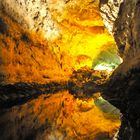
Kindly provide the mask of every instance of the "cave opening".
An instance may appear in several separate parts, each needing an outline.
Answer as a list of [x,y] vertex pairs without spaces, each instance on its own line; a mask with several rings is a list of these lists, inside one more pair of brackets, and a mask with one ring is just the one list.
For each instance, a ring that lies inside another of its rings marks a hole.
[[84,1],[80,0],[73,1],[75,0],[66,1],[62,0],[54,1],[48,0],[48,2],[42,1],[34,2],[14,0],[12,6],[10,1],[4,0],[0,3],[1,12],[0,15],[0,80],[0,110],[0,139],[7,140],[11,139],[18,140],[58,140],[85,140],[89,139],[94,140],[109,140],[113,139],[121,124],[120,119],[121,114],[119,110],[102,97],[102,95],[100,87],[106,84],[115,70],[123,61],[119,55],[116,43],[113,37],[105,26],[100,13],[100,2],[97,0],[93,1],[89,0]]

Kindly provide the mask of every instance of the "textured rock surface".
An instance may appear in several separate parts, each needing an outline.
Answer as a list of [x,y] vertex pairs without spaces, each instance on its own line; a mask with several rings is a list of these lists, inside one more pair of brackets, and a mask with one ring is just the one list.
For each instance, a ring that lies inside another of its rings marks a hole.
[[[68,0],[70,1],[61,0],[55,1],[57,0],[43,0],[45,1],[39,0],[32,0],[34,1],[28,0],[13,0],[11,5],[11,0],[5,0],[0,2],[2,6],[2,9],[8,14],[15,20],[23,26],[30,30],[32,30],[36,32],[43,32],[43,36],[47,38],[49,40],[53,40],[56,38],[61,37],[63,33],[60,25],[61,23],[63,25],[62,26],[67,26],[66,22],[70,22],[72,24],[76,24],[80,25],[80,23],[86,26],[86,25],[91,27],[94,26],[103,26],[103,24],[99,14],[98,8],[99,2],[98,0],[92,1],[88,0],[84,1],[84,2],[80,0],[78,1]],[[89,13],[92,14],[88,18]],[[89,11],[88,8],[93,8]],[[64,22],[66,24],[64,25],[63,24]],[[96,20],[95,18],[96,15]]]
[[[120,9],[117,17],[115,21],[113,21],[114,27],[113,26],[113,31],[114,37],[117,43],[120,53],[123,58],[123,62],[116,70],[112,76],[108,86],[110,88],[105,93],[108,99],[113,104],[119,108],[123,114],[122,120],[122,124],[119,133],[119,139],[122,140],[136,140],[140,139],[140,122],[139,124],[140,116],[139,108],[140,106],[140,94],[139,96],[140,90],[139,86],[140,80],[139,82],[140,76],[139,74],[140,70],[140,39],[139,41],[140,35],[140,1],[136,0],[132,1],[128,0],[129,1],[122,1],[124,2],[120,5]],[[111,1],[114,3],[116,2]]]
[[[10,0],[3,0],[5,1],[1,1],[2,9],[6,11],[10,16],[11,17],[19,23],[25,28],[38,32],[39,31],[41,32],[45,32],[47,38],[52,39],[56,36],[57,38],[58,32],[59,32],[55,22],[54,22],[48,9],[48,3],[45,1],[40,1],[42,0],[37,1],[25,0],[17,0],[19,1],[14,0],[12,1],[12,5]],[[52,3],[53,5],[53,2]]]
[[[4,0],[0,1],[1,5],[1,10],[5,12],[11,18],[15,21],[14,23],[2,15],[1,18],[9,28],[10,30],[7,29],[5,35],[1,34],[1,42],[2,46],[1,51],[1,61],[5,61],[5,63],[3,62],[1,70],[1,82],[3,78],[7,79],[6,83],[7,82],[44,82],[44,83],[50,80],[50,79],[55,80],[65,79],[74,69],[78,69],[84,66],[92,67],[92,63],[97,60],[100,55],[101,50],[107,52],[113,49],[114,53],[117,54],[117,49],[113,37],[109,35],[103,24],[102,19],[99,12],[99,0],[93,1],[87,0],[83,2],[82,0],[74,1],[75,0],[67,1],[60,0],[56,1],[48,0],[49,1],[35,0],[34,1],[28,0],[13,0],[11,5],[11,0]],[[20,51],[25,53],[17,54]],[[36,42],[39,38],[41,41]],[[9,41],[4,40],[8,38]],[[27,40],[28,44],[24,41]],[[17,44],[17,40],[19,40]],[[20,60],[20,62],[16,62]]]
[[101,15],[105,24],[105,25],[108,29],[111,34],[113,34],[114,23],[116,20],[117,19],[120,8],[120,6],[123,1],[124,0],[100,0],[100,9]]
[[17,24],[4,14],[0,13],[0,65],[0,82],[3,83],[25,82],[36,82],[40,83],[47,82],[51,80],[60,80],[64,78],[63,73],[64,75],[64,71],[61,69],[61,65],[56,58],[53,51],[48,47],[48,43],[47,41],[43,41],[38,38],[38,36],[33,35],[28,32],[24,30]]

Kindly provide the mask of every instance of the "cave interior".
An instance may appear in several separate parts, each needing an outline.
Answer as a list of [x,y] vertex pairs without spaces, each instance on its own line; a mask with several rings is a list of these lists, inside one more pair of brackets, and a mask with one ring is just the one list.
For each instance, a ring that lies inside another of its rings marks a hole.
[[140,67],[140,42],[140,0],[126,0],[58,0],[0,0],[0,140],[92,140],[140,140],[140,73],[139,75]]

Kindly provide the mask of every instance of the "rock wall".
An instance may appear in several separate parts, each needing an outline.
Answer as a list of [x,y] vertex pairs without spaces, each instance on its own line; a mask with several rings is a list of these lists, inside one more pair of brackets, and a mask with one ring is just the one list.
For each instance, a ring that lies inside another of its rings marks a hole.
[[[140,68],[140,57],[139,53],[140,49],[140,45],[139,41],[140,35],[140,1],[138,0],[130,1],[132,0],[126,0],[128,1],[119,2],[118,8],[119,10],[118,15],[112,23],[112,19],[111,21],[113,26],[112,34],[113,33],[121,55],[123,58],[123,62],[116,70],[112,76],[111,79],[108,84],[108,90],[104,93],[106,98],[113,104],[119,108],[123,114],[121,127],[119,133],[119,139],[122,140],[136,140],[140,139],[140,122],[139,124],[140,116],[139,108],[140,106],[140,98],[139,94],[140,90],[139,86],[140,80],[140,74],[139,76]],[[106,2],[101,4],[102,5],[109,5],[109,1],[104,1]],[[115,5],[115,0],[111,3]]]
[[115,22],[118,16],[119,11],[121,3],[124,1],[122,0],[100,0],[100,9],[101,15],[103,19],[105,25],[111,34],[113,34],[114,30],[113,32],[114,25],[114,21]]
[[65,80],[64,76],[64,72],[61,67],[61,65],[58,61],[54,53],[49,46],[47,41],[43,41],[37,36],[25,30],[19,26],[16,22],[12,21],[9,17],[4,14],[0,13],[0,80],[1,84],[20,82],[25,82],[29,83],[33,82],[42,83],[47,83],[53,80],[59,80],[57,81]]

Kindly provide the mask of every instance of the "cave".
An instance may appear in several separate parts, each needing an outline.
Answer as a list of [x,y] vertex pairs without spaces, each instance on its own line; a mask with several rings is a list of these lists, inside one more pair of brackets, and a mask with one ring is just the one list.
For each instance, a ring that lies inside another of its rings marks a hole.
[[139,41],[140,37],[140,0],[72,0],[0,0],[0,140],[92,140],[140,140],[140,106],[139,65],[140,61],[139,50],[140,45]]

